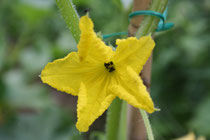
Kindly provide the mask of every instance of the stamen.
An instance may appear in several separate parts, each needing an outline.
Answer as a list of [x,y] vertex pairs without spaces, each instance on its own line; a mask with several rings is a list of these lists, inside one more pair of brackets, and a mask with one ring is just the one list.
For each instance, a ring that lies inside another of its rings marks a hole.
[[109,72],[111,72],[115,70],[116,69],[112,67],[112,68],[109,69]]
[[108,63],[104,63],[104,65],[106,68],[106,70],[107,68],[109,72],[111,72],[115,70],[113,62],[112,61]]

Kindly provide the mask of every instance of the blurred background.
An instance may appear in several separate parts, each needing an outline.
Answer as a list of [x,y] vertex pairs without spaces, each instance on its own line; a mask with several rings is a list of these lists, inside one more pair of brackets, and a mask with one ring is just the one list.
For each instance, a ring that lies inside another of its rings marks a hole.
[[[81,134],[75,129],[76,115],[76,106],[77,98],[57,91],[42,83],[39,77],[41,71],[47,63],[59,58],[63,57],[72,51],[76,51],[76,44],[64,22],[59,12],[54,0],[0,0],[0,140],[88,140],[86,139],[94,140],[96,136],[103,138],[104,131],[105,115],[99,118],[91,127],[89,133]],[[153,129],[157,140],[167,140],[183,136],[189,132],[193,132],[198,136],[202,135],[210,139],[210,51],[210,0],[173,0],[169,1],[168,21],[175,23],[175,27],[171,30],[166,32],[156,33],[155,39],[156,43],[153,60],[151,95],[156,105],[162,111],[154,113],[150,116]],[[94,22],[96,31],[104,34],[116,32],[127,31],[128,25],[128,15],[131,10],[132,3],[127,0],[108,0],[104,1],[94,0],[73,0],[80,15],[84,15],[84,10],[90,8],[90,16]],[[115,38],[105,39],[105,42],[114,44]]]

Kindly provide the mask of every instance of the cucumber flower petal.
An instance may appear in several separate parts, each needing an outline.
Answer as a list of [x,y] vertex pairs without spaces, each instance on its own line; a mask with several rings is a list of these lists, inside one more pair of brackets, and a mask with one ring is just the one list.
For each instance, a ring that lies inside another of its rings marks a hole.
[[79,24],[81,32],[80,40],[78,44],[78,52],[71,52],[66,57],[59,59],[47,64],[41,73],[41,80],[45,83],[55,88],[60,91],[63,91],[78,97],[77,112],[77,120],[76,127],[80,132],[84,132],[88,131],[90,125],[100,116],[105,112],[113,100],[117,97],[126,101],[135,107],[143,109],[149,113],[155,112],[155,110],[153,102],[146,88],[141,79],[138,75],[149,57],[155,45],[154,41],[150,36],[146,36],[139,39],[132,37],[123,40],[118,39],[116,43],[118,46],[115,52],[100,39],[97,36],[93,29],[93,24],[91,20],[88,16],[82,16]]
[[132,69],[138,73],[142,70],[143,66],[144,65],[151,54],[152,51],[155,45],[154,41],[152,40],[151,36],[143,36],[145,37],[141,37],[138,41],[138,39],[134,37],[130,37],[126,39],[117,39],[116,43],[118,47],[117,47],[115,56],[114,57],[116,65],[118,64],[125,67],[128,65],[131,66]]
[[103,42],[100,37],[99,39],[93,29],[93,24],[91,20],[88,16],[85,16],[81,17],[79,25],[81,31],[80,40],[77,47],[78,49],[78,54],[81,61],[83,61],[86,59],[91,59],[91,61],[98,61],[96,62],[102,61],[106,61],[110,59],[111,56],[112,58],[113,53],[114,53],[110,47],[106,46],[104,42]]

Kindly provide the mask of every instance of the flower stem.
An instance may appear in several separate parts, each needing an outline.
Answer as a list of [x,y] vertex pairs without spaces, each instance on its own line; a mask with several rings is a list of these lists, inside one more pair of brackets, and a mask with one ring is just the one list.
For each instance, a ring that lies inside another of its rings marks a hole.
[[64,19],[76,42],[77,44],[79,41],[80,37],[79,20],[79,15],[78,15],[76,10],[75,7],[71,1],[72,0],[56,0],[56,2]]
[[139,109],[140,112],[145,125],[148,136],[148,139],[150,140],[154,140],[154,136],[152,130],[149,120],[147,113],[143,110],[141,109]]

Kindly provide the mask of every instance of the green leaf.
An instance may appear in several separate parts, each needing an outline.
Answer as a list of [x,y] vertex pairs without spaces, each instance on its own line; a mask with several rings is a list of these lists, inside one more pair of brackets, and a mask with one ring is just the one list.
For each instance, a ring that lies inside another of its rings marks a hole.
[[[6,60],[7,48],[8,50],[6,42],[5,39],[6,41],[5,37],[5,33],[3,29],[2,30],[0,26],[0,72]],[[0,25],[1,27],[1,23]]]
[[23,71],[19,70],[11,70],[4,74],[3,78],[3,82],[5,83],[6,90],[5,88],[6,96],[6,101],[12,106],[16,108],[32,108],[40,110],[51,104],[51,100],[48,99],[46,95],[44,97],[45,90],[43,86],[39,83],[31,84],[29,84],[27,78],[28,78]]
[[31,75],[36,74],[37,74],[37,77],[40,73],[41,69],[43,69],[46,64],[50,61],[52,61],[51,50],[51,48],[52,44],[48,44],[50,43],[46,40],[44,39],[40,39],[32,46],[30,46],[25,49],[21,52],[20,58],[20,62],[26,72]]
[[70,32],[62,32],[62,34],[61,34],[56,42],[56,44],[58,47],[58,49],[64,53],[73,51],[77,51],[77,47],[76,47],[77,45],[72,35],[70,34],[68,33]]
[[209,110],[210,106],[210,98],[205,97],[207,98],[204,100],[203,101],[198,107],[195,112],[195,114],[194,118],[190,121],[189,126],[190,128],[188,129],[192,129],[194,130],[200,135],[206,136],[210,136],[210,124],[209,126],[210,118],[210,114]]
[[52,11],[51,7],[53,6],[53,2],[52,4],[49,0],[48,2],[46,1],[39,1],[41,0],[35,1],[30,0],[28,1],[23,1],[19,3],[15,6],[15,12],[26,22],[30,25],[32,26],[38,23],[41,19],[45,18],[50,15]]
[[[60,108],[59,108],[55,106],[51,106],[44,110],[38,112],[32,113],[28,112],[24,113],[17,113],[15,123],[12,124],[9,129],[7,129],[1,125],[0,128],[0,139],[5,140],[82,140],[82,138],[78,131],[76,129],[74,125],[75,121],[72,117],[72,115],[70,112],[66,112]],[[63,127],[63,125],[64,124],[67,126]]]

